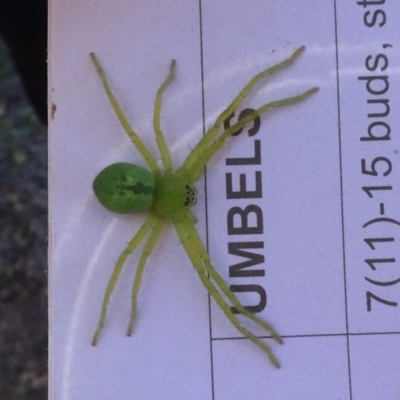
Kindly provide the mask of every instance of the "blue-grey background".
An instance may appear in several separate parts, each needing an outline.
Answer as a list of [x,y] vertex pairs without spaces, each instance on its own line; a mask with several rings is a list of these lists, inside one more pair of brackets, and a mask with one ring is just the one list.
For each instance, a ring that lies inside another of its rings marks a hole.
[[47,247],[47,139],[46,118],[46,36],[47,1],[2,0],[0,6],[0,400],[38,400],[47,398]]

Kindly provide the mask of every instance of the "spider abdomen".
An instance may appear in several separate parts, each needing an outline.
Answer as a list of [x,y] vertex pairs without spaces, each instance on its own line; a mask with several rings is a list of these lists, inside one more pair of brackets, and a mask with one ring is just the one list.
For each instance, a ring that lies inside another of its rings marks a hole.
[[120,162],[113,164],[105,168],[98,174],[93,183],[93,188],[96,195],[101,204],[110,211],[122,214],[135,213],[148,210],[152,205],[154,201],[155,183],[156,185],[154,174],[148,170],[134,164]]

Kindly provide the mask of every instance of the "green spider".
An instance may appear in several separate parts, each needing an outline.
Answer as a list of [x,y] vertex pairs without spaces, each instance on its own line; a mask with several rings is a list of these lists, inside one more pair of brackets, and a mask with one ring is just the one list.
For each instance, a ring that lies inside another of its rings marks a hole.
[[144,238],[149,237],[141,255],[134,280],[131,301],[131,311],[127,335],[132,335],[137,313],[137,298],[146,260],[153,250],[168,220],[172,221],[182,244],[206,289],[238,331],[267,353],[270,360],[276,367],[280,366],[270,347],[245,328],[231,309],[232,305],[242,314],[262,327],[279,343],[283,343],[281,337],[270,324],[257,317],[242,305],[213,266],[208,253],[195,227],[196,218],[190,209],[196,202],[196,189],[193,185],[202,175],[206,164],[222,147],[230,136],[268,110],[302,101],[314,94],[319,88],[312,88],[300,95],[272,102],[264,105],[222,132],[221,125],[240,104],[261,79],[291,65],[305,49],[304,45],[296,50],[288,59],[257,74],[219,116],[214,124],[200,140],[187,157],[180,168],[174,169],[169,150],[160,127],[160,116],[163,93],[174,78],[176,66],[175,59],[171,63],[168,77],[157,91],[155,103],[153,124],[157,143],[164,169],[160,169],[156,161],[138,135],[133,131],[109,86],[103,70],[94,53],[90,55],[111,104],[121,124],[133,143],[147,163],[149,170],[134,164],[124,163],[113,164],[100,171],[93,183],[93,189],[100,203],[110,211],[122,214],[146,211],[150,214],[118,259],[104,295],[99,323],[92,340],[92,345],[96,345],[104,325],[110,298],[127,257],[132,253]]

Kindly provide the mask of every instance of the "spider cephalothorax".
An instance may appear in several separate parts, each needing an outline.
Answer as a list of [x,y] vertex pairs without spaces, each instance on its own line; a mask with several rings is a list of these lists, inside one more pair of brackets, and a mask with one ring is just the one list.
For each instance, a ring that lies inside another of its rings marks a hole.
[[282,343],[282,339],[272,326],[246,309],[235,296],[213,266],[208,253],[195,227],[196,218],[190,209],[196,202],[197,189],[192,185],[201,177],[205,165],[223,146],[229,137],[270,109],[296,103],[304,100],[316,92],[319,88],[312,88],[300,95],[268,103],[256,110],[245,115],[241,120],[224,130],[223,125],[259,81],[263,78],[290,65],[298,58],[305,48],[301,47],[293,53],[290,58],[257,74],[242,90],[232,102],[219,116],[213,125],[200,140],[187,157],[180,168],[173,172],[172,160],[160,126],[161,105],[163,93],[174,77],[176,62],[172,61],[168,77],[158,90],[156,97],[153,122],[158,147],[164,168],[160,169],[156,161],[140,138],[131,128],[109,86],[104,73],[95,55],[91,52],[91,57],[113,108],[124,129],[148,165],[148,170],[137,165],[126,163],[117,163],[104,168],[95,179],[93,185],[94,191],[102,205],[111,211],[124,214],[148,211],[149,215],[136,234],[119,257],[107,287],[103,302],[99,323],[91,344],[96,345],[104,325],[109,300],[126,259],[136,248],[144,238],[148,237],[144,250],[140,258],[133,285],[131,302],[132,306],[130,320],[128,326],[128,336],[132,333],[136,319],[137,297],[146,260],[153,250],[168,220],[172,221],[182,244],[206,289],[238,331],[263,350],[275,366],[279,367],[279,363],[267,344],[244,327],[232,310],[232,307],[267,331],[278,343]]

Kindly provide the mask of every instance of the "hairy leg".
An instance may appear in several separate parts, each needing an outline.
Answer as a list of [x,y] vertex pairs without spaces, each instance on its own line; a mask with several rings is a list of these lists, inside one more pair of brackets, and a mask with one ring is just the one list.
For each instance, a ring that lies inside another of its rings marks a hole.
[[110,298],[114,289],[119,276],[122,270],[123,265],[129,255],[133,252],[143,239],[152,227],[157,219],[158,218],[150,214],[139,230],[132,239],[127,246],[123,252],[120,256],[116,264],[106,289],[102,305],[101,314],[99,319],[98,326],[92,340],[92,344],[94,347],[97,343],[104,325],[105,320],[107,312],[107,308],[109,303]]
[[251,312],[244,308],[237,298],[231,291],[226,283],[212,265],[209,255],[202,242],[194,225],[192,224],[186,228],[190,236],[191,243],[201,258],[206,268],[207,272],[214,281],[236,309],[242,314],[250,319],[262,327],[270,333],[277,342],[283,343],[282,339],[272,326],[268,323],[259,318]]
[[297,103],[302,101],[311,96],[318,91],[318,88],[312,88],[300,95],[276,101],[268,103],[248,115],[230,127],[209,146],[208,148],[204,149],[202,153],[198,153],[191,166],[186,173],[186,177],[190,183],[195,182],[191,179],[196,179],[200,172],[208,162],[223,146],[229,137],[250,122],[252,122],[256,117],[261,115],[271,109]]
[[278,368],[281,366],[269,346],[259,339],[243,326],[231,310],[229,305],[225,301],[221,295],[209,279],[204,269],[204,266],[199,255],[193,246],[189,232],[187,231],[185,222],[181,223],[176,223],[175,226],[180,239],[203,284],[227,317],[235,327],[241,333],[265,352],[266,352],[271,362]]
[[293,64],[306,48],[303,46],[298,49],[287,59],[261,72],[254,77],[250,81],[230,104],[218,117],[214,124],[206,133],[184,161],[182,168],[187,169],[191,169],[192,165],[197,159],[197,155],[202,154],[204,150],[219,133],[221,125],[240,104],[255,86],[264,78],[272,74]]
[[135,146],[143,157],[147,163],[150,169],[154,173],[159,173],[159,169],[155,160],[143,142],[137,134],[133,131],[112,91],[109,85],[107,80],[103,69],[94,53],[90,53],[91,58],[105,90],[108,98],[121,124]]
[[160,87],[157,92],[154,111],[153,125],[156,136],[156,140],[162,160],[164,166],[167,171],[172,171],[173,167],[171,158],[169,150],[166,144],[165,138],[161,130],[160,125],[160,118],[162,101],[163,93],[167,88],[174,78],[175,74],[176,64],[175,60],[173,60],[170,65],[169,75]]
[[140,259],[135,276],[134,282],[132,290],[131,307],[131,314],[127,334],[130,337],[133,331],[137,313],[137,298],[145,265],[146,261],[148,257],[152,252],[165,226],[166,220],[162,219],[157,219],[152,227],[152,231],[146,244],[143,252]]

